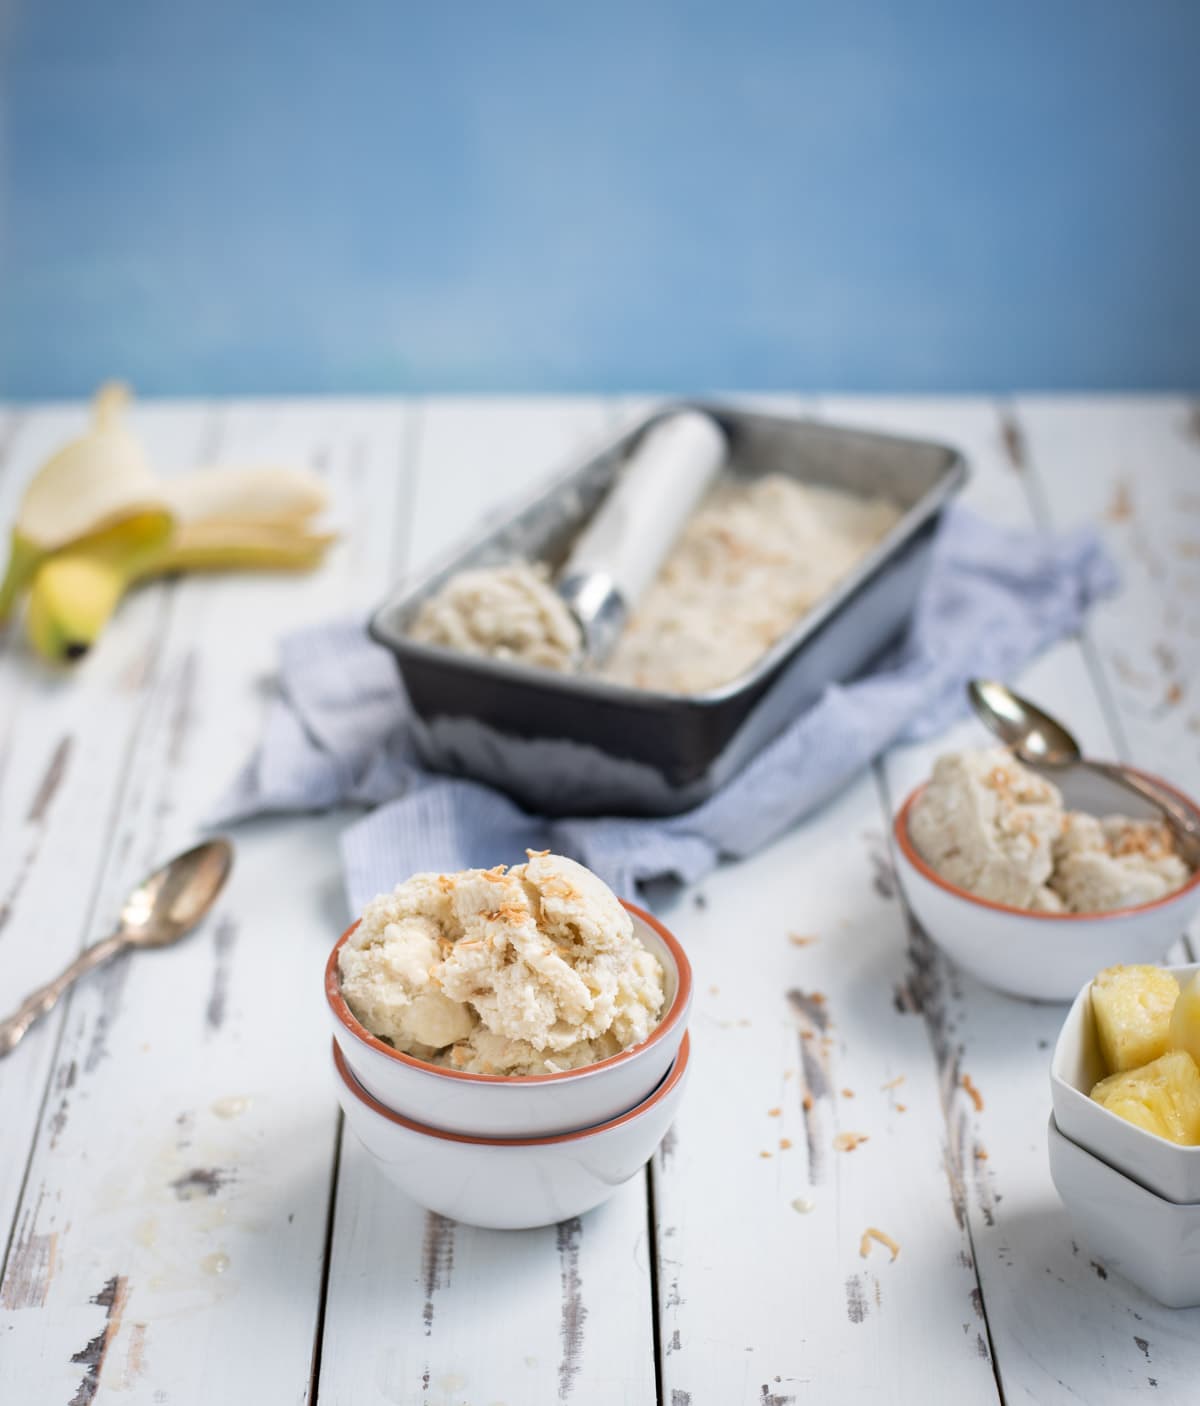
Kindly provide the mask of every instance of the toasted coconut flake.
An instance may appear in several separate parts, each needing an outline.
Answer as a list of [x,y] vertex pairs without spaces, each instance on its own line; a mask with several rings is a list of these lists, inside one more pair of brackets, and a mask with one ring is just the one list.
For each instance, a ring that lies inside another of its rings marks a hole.
[[874,1227],[868,1227],[864,1232],[861,1238],[859,1252],[861,1257],[865,1259],[869,1257],[872,1241],[877,1242],[889,1250],[890,1254],[890,1262],[895,1262],[900,1252],[900,1245],[890,1236],[884,1232]]
[[859,1145],[870,1139],[868,1134],[846,1131],[838,1134],[832,1139],[835,1150],[848,1152],[856,1150]]
[[982,1112],[984,1108],[984,1101],[980,1092],[973,1082],[970,1075],[964,1073],[961,1077],[961,1085],[973,1103],[976,1112]]
[[901,1074],[881,1086],[881,1091],[888,1091],[898,1087],[905,1082],[906,1076]]
[[780,1107],[773,1107],[767,1111],[767,1116],[773,1118],[781,1116],[782,1110]]

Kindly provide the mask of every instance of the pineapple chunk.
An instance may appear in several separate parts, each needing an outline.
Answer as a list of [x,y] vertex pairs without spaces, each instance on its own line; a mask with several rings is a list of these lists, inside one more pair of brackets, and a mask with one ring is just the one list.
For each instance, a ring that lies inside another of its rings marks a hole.
[[1092,1091],[1091,1097],[1112,1112],[1132,1123],[1171,1142],[1187,1146],[1200,1145],[1200,1069],[1190,1055],[1182,1051],[1172,1051],[1140,1069],[1114,1074],[1099,1082]]
[[1200,972],[1196,972],[1183,988],[1174,1007],[1169,1034],[1171,1048],[1188,1052],[1200,1066]]
[[1170,1020],[1180,990],[1174,976],[1161,968],[1147,965],[1109,967],[1100,973],[1092,983],[1091,1000],[1100,1052],[1109,1074],[1140,1068],[1166,1053],[1170,1045]]

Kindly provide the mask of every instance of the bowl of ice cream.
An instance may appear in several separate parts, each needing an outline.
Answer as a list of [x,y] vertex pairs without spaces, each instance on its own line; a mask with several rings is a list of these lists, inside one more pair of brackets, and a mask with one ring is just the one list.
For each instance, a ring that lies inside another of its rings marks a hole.
[[349,1124],[383,1174],[421,1206],[467,1224],[497,1229],[535,1228],[580,1215],[607,1199],[645,1166],[675,1117],[685,1087],[690,1049],[685,1034],[666,1074],[642,1101],[613,1119],[572,1132],[541,1137],[491,1138],[453,1133],[424,1126],[395,1112],[371,1095],[356,1081],[336,1040],[332,1044],[336,1093]]
[[[960,966],[991,987],[1035,1000],[1066,1001],[1100,968],[1122,962],[1149,962],[1160,958],[1177,939],[1200,904],[1200,873],[1187,870],[1156,810],[1107,777],[1082,769],[1065,770],[1051,782],[1024,767],[1003,749],[992,748],[940,757],[929,782],[915,788],[898,810],[893,827],[893,850],[898,877],[909,907],[924,929]],[[1137,773],[1175,796],[1193,815],[1200,816],[1196,803],[1159,778]]]
[[1065,1020],[1053,1054],[1050,1075],[1054,1114],[1059,1131],[1080,1147],[1168,1202],[1200,1205],[1200,964],[1168,967],[1127,965],[1103,970],[1080,991]]
[[692,990],[691,968],[679,941],[657,920],[633,904],[622,902],[588,869],[560,856],[531,853],[525,865],[413,876],[372,902],[335,945],[326,966],[325,986],[335,1039],[354,1077],[369,1095],[397,1114],[440,1131],[479,1137],[534,1137],[558,1134],[605,1122],[640,1104],[664,1078],[684,1037]]

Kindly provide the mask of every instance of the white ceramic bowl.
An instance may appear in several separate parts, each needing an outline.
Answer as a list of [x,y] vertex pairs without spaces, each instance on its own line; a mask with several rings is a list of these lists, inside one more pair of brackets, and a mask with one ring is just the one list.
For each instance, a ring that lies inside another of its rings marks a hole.
[[[1052,1102],[1058,1129],[1072,1141],[1168,1202],[1200,1204],[1200,1147],[1182,1147],[1159,1138],[1111,1112],[1090,1098],[1090,1091],[1105,1073],[1097,1042],[1088,982],[1076,997],[1057,1040],[1051,1064]],[[1200,968],[1197,964],[1168,968],[1183,983]]]
[[[1200,871],[1177,891],[1149,904],[1098,914],[1041,914],[981,899],[940,877],[918,854],[908,834],[908,816],[925,787],[913,790],[898,812],[893,827],[893,849],[897,872],[906,900],[923,928],[960,966],[986,984],[1010,994],[1043,1001],[1069,1001],[1084,983],[1109,964],[1156,962],[1181,935],[1200,902]],[[1079,770],[1053,777],[1070,808],[1101,816],[1118,812],[1136,818],[1156,818],[1155,808],[1104,777]],[[1173,794],[1200,819],[1197,804],[1158,778],[1138,773]]]
[[692,994],[691,966],[677,939],[657,919],[627,902],[637,937],[663,963],[666,1007],[663,1018],[645,1042],[597,1063],[574,1071],[519,1077],[473,1074],[435,1066],[399,1052],[369,1033],[353,1016],[341,993],[337,954],[357,923],[341,936],[326,964],[325,987],[335,1038],[357,1081],[385,1106],[425,1126],[450,1132],[485,1137],[533,1137],[557,1134],[602,1123],[641,1103],[661,1082],[671,1065],[685,1032]]
[[1051,1115],[1048,1131],[1051,1176],[1081,1239],[1095,1253],[1147,1293],[1169,1307],[1200,1306],[1200,1204],[1180,1205],[1163,1200],[1065,1137]]
[[396,1114],[366,1092],[354,1078],[336,1041],[332,1042],[337,1095],[348,1122],[382,1172],[417,1203],[452,1219],[491,1229],[528,1229],[580,1215],[606,1200],[646,1164],[675,1117],[684,1090],[689,1062],[689,1042],[685,1034],[668,1074],[648,1098],[620,1116],[593,1127],[556,1136],[507,1140],[465,1136],[429,1128]]

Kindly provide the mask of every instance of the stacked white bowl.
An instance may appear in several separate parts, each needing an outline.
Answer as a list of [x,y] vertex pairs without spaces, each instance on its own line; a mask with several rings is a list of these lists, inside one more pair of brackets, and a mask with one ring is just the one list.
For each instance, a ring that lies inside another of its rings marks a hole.
[[[1179,1146],[1137,1127],[1091,1099],[1090,1091],[1105,1073],[1096,1036],[1089,982],[1076,998],[1060,1034],[1051,1064],[1052,1112],[1048,1132],[1051,1175],[1081,1237],[1091,1249],[1153,1297],[1171,1307],[1200,1306],[1200,1147]],[[1200,966],[1167,967],[1183,985]]]
[[691,967],[677,939],[656,918],[627,902],[638,939],[662,962],[666,1010],[648,1040],[598,1063],[575,1070],[521,1077],[473,1074],[433,1065],[401,1053],[369,1033],[355,1018],[341,992],[338,955],[356,923],[337,942],[326,965],[325,990],[332,1021],[335,1090],[348,1122],[382,1172],[421,1205],[457,1221],[497,1229],[532,1228],[576,1216],[603,1202],[644,1167],[675,1117],[686,1082],[690,1049],[686,1029],[692,994]]

